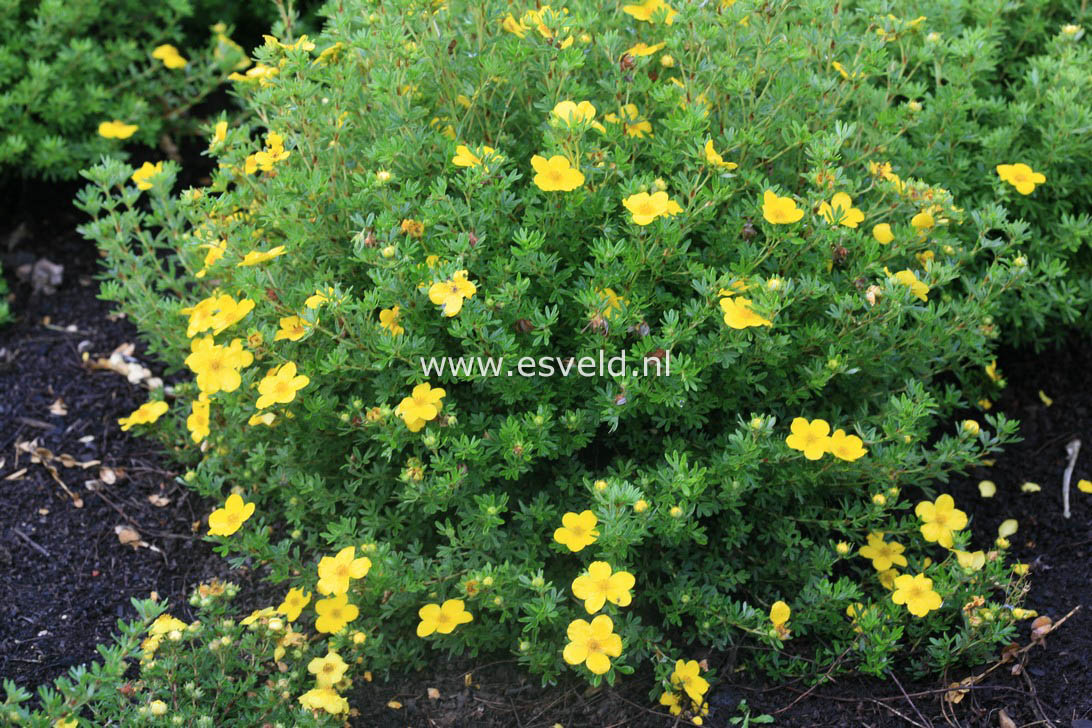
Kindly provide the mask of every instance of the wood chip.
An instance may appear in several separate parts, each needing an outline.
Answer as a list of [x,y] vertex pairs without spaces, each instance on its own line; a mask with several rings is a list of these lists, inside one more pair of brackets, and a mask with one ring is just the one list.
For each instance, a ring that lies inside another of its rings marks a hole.
[[1003,708],[998,712],[998,720],[999,728],[1017,728],[1016,724]]
[[162,494],[151,494],[146,498],[150,503],[157,507],[165,507],[170,504],[171,500]]
[[438,700],[441,696],[440,692],[437,688],[429,687],[427,690],[427,695],[430,700]]
[[67,408],[62,398],[58,398],[50,405],[49,409],[50,413],[57,416],[63,416],[68,414]]

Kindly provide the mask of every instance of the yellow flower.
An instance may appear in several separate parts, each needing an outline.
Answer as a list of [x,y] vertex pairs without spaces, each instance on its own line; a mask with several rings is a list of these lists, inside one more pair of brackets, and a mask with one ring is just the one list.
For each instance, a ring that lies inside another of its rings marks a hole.
[[313,62],[313,65],[328,65],[329,63],[337,61],[344,46],[342,42],[339,41],[321,51]]
[[276,246],[268,251],[264,252],[256,251],[251,251],[247,253],[242,261],[237,264],[237,267],[244,267],[257,265],[268,261],[285,254],[285,246]]
[[916,274],[907,268],[892,274],[885,266],[884,270],[886,274],[900,284],[910,288],[911,293],[917,298],[923,302],[928,302],[928,294],[931,289],[927,284],[917,278]]
[[309,690],[298,698],[301,705],[313,711],[322,710],[334,715],[349,712],[348,700],[341,696],[332,687],[317,687]]
[[997,361],[993,360],[990,364],[984,367],[985,372],[992,382],[998,383],[1002,381],[1002,377],[997,370]]
[[578,552],[596,541],[600,532],[595,528],[598,522],[597,516],[590,510],[584,510],[579,514],[572,512],[565,513],[562,519],[562,527],[555,530],[553,537],[555,541],[565,546],[572,552]]
[[872,227],[872,235],[879,243],[885,245],[890,243],[895,239],[889,223],[880,223]]
[[253,427],[259,425],[271,426],[275,420],[276,416],[273,412],[266,412],[253,415],[248,419],[248,425]]
[[620,311],[624,305],[628,303],[628,299],[619,296],[612,288],[608,287],[607,288],[596,291],[605,302],[605,307],[603,310],[603,317],[607,319],[611,319],[615,311]]
[[139,129],[138,125],[125,123],[117,119],[100,123],[98,130],[99,135],[106,138],[125,139],[129,138]]
[[444,317],[453,317],[460,312],[464,301],[474,296],[477,289],[475,284],[467,279],[468,271],[462,270],[456,272],[451,280],[434,283],[429,290],[429,298],[433,303],[442,307]]
[[630,103],[622,106],[617,114],[608,114],[603,118],[610,123],[623,123],[623,129],[628,136],[639,138],[643,138],[647,135],[652,135],[652,127],[650,122],[640,118],[640,114],[636,104]]
[[257,81],[260,86],[264,87],[270,84],[272,80],[279,72],[279,68],[259,63],[245,72],[246,75],[234,72],[228,76],[228,80],[244,82],[252,82]]
[[193,442],[198,443],[207,438],[210,432],[210,402],[203,392],[196,401],[192,402],[191,413],[187,418],[186,424],[191,436]]
[[888,590],[894,590],[894,579],[900,575],[897,570],[893,568],[885,570],[880,571],[877,576],[882,586]]
[[631,212],[633,223],[642,226],[648,225],[659,216],[675,214],[681,210],[677,203],[673,202],[665,191],[658,191],[651,194],[644,192],[637,193],[628,197],[623,200],[624,207]]
[[766,221],[772,224],[787,224],[794,223],[800,220],[804,214],[803,210],[797,208],[794,199],[787,197],[779,197],[772,190],[768,189],[764,191],[763,202],[763,216]]
[[996,166],[997,173],[1002,180],[1014,186],[1021,195],[1030,195],[1034,190],[1036,185],[1046,183],[1046,178],[1042,173],[1034,172],[1028,165],[1021,163],[1015,164],[1000,164]]
[[867,545],[859,549],[859,555],[872,561],[873,568],[880,572],[886,572],[894,566],[907,566],[907,559],[901,554],[906,548],[896,542],[885,542],[883,532],[873,532],[867,536]]
[[307,298],[304,304],[307,309],[316,309],[325,304],[330,302],[330,297],[333,293],[333,288],[328,287],[325,292],[316,289],[315,293]]
[[911,220],[911,225],[923,233],[935,226],[935,219],[931,213],[927,211],[921,211],[914,216]]
[[185,58],[181,56],[178,50],[175,46],[168,44],[164,44],[156,47],[152,53],[152,57],[161,60],[165,67],[172,70],[182,68],[186,66],[187,62]]
[[536,173],[533,179],[536,186],[543,191],[572,191],[583,185],[585,180],[584,175],[577,169],[573,169],[568,159],[560,155],[556,155],[548,159],[538,155],[534,155],[531,160],[532,167]]
[[864,214],[860,209],[853,207],[852,197],[843,192],[837,192],[829,204],[824,201],[819,208],[819,213],[829,224],[838,224],[855,229],[864,219]]
[[53,728],[78,728],[78,720],[75,718],[66,718],[64,719],[58,719],[53,723]]
[[325,556],[321,559],[318,565],[318,581],[316,587],[319,593],[326,595],[347,593],[351,579],[360,579],[367,575],[372,565],[372,561],[368,557],[355,558],[355,546],[349,546],[342,549],[333,557]]
[[396,305],[390,309],[382,309],[379,314],[380,327],[388,330],[394,337],[403,334],[405,330],[399,323],[400,307]]
[[918,503],[915,509],[915,514],[924,522],[920,528],[923,537],[930,542],[935,542],[946,548],[953,548],[953,532],[963,529],[967,524],[968,520],[966,514],[954,507],[954,499],[949,494],[942,494],[932,503],[925,501]]
[[848,435],[841,429],[836,429],[831,436],[829,446],[829,452],[839,459],[851,462],[861,457],[867,453],[860,438],[854,435]]
[[1092,481],[1085,479],[1080,479],[1077,484],[1079,490],[1084,493],[1092,493]]
[[439,387],[433,388],[426,382],[415,386],[410,396],[403,399],[395,409],[395,414],[401,418],[411,432],[419,432],[427,422],[435,419],[439,414],[443,405],[442,400],[446,395],[446,391]]
[[163,172],[163,162],[158,162],[154,165],[149,162],[144,162],[141,167],[132,174],[131,179],[137,186],[141,190],[147,190],[152,189],[153,185],[149,180]]
[[293,43],[287,44],[282,42],[274,36],[266,34],[262,37],[268,45],[273,46],[282,50],[303,50],[309,52],[315,50],[315,44],[309,40],[306,34],[302,35]]
[[[483,165],[483,160],[491,159],[498,163],[505,159],[502,155],[496,154],[496,150],[492,147],[483,145],[472,152],[466,145],[458,145],[456,148],[456,156],[452,158],[452,162],[455,166],[464,167],[475,167]],[[488,165],[484,165],[484,169],[488,171]]]
[[712,166],[724,168],[728,170],[736,169],[738,165],[732,162],[725,162],[722,156],[715,149],[712,139],[706,141],[704,148],[704,153],[706,161]]
[[608,615],[599,615],[590,622],[580,619],[573,620],[569,625],[567,631],[569,642],[564,648],[563,657],[567,664],[574,665],[585,664],[592,673],[600,676],[611,669],[610,657],[620,657],[622,649],[622,642],[620,636],[613,633],[613,622]]
[[247,617],[241,620],[240,623],[243,626],[248,626],[256,622],[260,619],[266,619],[276,613],[276,610],[272,607],[267,607],[255,610]]
[[601,132],[605,132],[605,127],[595,120],[597,112],[595,106],[588,101],[574,102],[570,100],[564,100],[557,103],[551,112],[551,118],[557,122],[562,123],[569,127],[578,127],[582,125],[587,125]]
[[313,658],[308,664],[307,669],[311,674],[315,675],[317,686],[321,688],[331,688],[343,678],[348,666],[336,652],[328,651],[324,657]]
[[127,431],[137,424],[150,424],[155,422],[169,409],[169,405],[164,401],[145,402],[136,410],[126,417],[118,418],[118,422],[121,427],[122,431]]
[[209,535],[220,536],[230,536],[240,529],[243,523],[251,517],[255,509],[255,503],[245,503],[241,496],[237,494],[232,494],[227,499],[223,508],[215,509],[209,516]]
[[243,319],[255,306],[255,301],[243,298],[236,302],[230,295],[223,295],[216,299],[217,310],[212,316],[210,320],[213,335],[217,335],[232,325]]
[[506,17],[502,19],[501,24],[503,29],[515,35],[521,39],[525,37],[526,33],[529,28],[521,20],[517,21],[515,17],[509,12]]
[[274,404],[286,404],[291,402],[295,399],[297,392],[308,385],[311,380],[305,375],[297,375],[297,368],[294,362],[289,361],[282,365],[269,370],[258,386],[260,396],[257,401],[256,405],[258,409],[265,409]]
[[719,303],[722,310],[724,323],[734,329],[743,329],[756,326],[772,326],[772,322],[753,311],[751,299],[740,297],[736,298],[722,298]]
[[289,590],[281,604],[276,609],[277,613],[284,615],[289,622],[293,622],[297,620],[305,607],[310,603],[313,594],[298,588],[293,588]]
[[662,49],[666,44],[663,42],[650,46],[643,42],[638,42],[637,44],[631,47],[624,52],[625,55],[629,55],[635,57],[642,57],[651,55]]
[[294,341],[298,341],[306,335],[310,323],[298,316],[293,315],[279,319],[279,330],[275,333],[274,341],[285,340]]
[[786,626],[791,614],[791,609],[785,602],[779,600],[773,604],[770,610],[769,617],[780,639],[785,639],[789,636],[790,632]]
[[315,610],[318,615],[315,624],[315,629],[320,632],[331,634],[335,634],[339,632],[349,623],[356,619],[359,614],[359,608],[349,603],[347,594],[342,593],[329,598],[316,601]]
[[956,556],[958,564],[963,568],[969,571],[978,571],[982,569],[985,563],[985,555],[983,551],[968,552],[958,550],[954,552]]
[[421,607],[418,613],[420,620],[416,632],[418,637],[423,638],[435,633],[444,634],[450,634],[458,625],[471,622],[473,618],[472,614],[465,610],[464,600],[450,599],[440,604],[430,603]]
[[644,0],[639,4],[624,5],[622,10],[639,21],[654,23],[653,19],[661,9],[665,11],[664,22],[667,25],[672,25],[677,12],[672,8],[663,0]]
[[821,459],[823,455],[829,451],[831,443],[829,423],[822,419],[815,419],[810,422],[802,417],[796,417],[790,425],[791,433],[786,439],[786,443],[791,449],[802,451],[807,459],[812,460]]
[[210,395],[220,391],[230,392],[236,390],[241,384],[240,369],[250,365],[253,360],[253,355],[242,347],[242,339],[234,339],[229,346],[216,345],[210,335],[200,339],[194,339],[191,345],[191,353],[185,360],[186,365],[197,375],[196,382],[201,392]]
[[[643,499],[638,499],[633,505],[634,512],[638,513],[642,513],[646,511],[649,506],[647,502]],[[1084,482],[1089,482],[1087,481],[1081,481]],[[1087,492],[1092,492],[1091,490]],[[1092,486],[1092,483],[1089,484]]]
[[852,546],[847,542],[843,541],[839,541],[835,547],[836,553],[843,556],[847,555],[850,553]]
[[226,240],[221,239],[212,243],[202,244],[201,247],[207,250],[203,263],[203,268],[194,275],[198,278],[203,278],[207,273],[208,269],[220,260],[226,252],[227,245]]
[[214,128],[214,133],[208,149],[212,149],[214,148],[225,140],[228,127],[227,121],[219,121]]
[[584,606],[589,615],[599,611],[607,601],[622,607],[629,606],[632,598],[630,592],[635,582],[634,576],[629,572],[621,571],[613,573],[610,564],[604,561],[596,561],[589,564],[587,572],[575,578],[571,585],[574,597],[584,601]]
[[917,617],[923,617],[931,611],[939,609],[942,603],[941,597],[932,589],[932,581],[923,574],[911,575],[905,574],[896,577],[894,581],[895,589],[891,597],[895,604],[905,605],[912,614]]
[[703,702],[705,693],[709,690],[709,682],[700,676],[701,670],[700,664],[695,660],[685,661],[679,658],[670,677],[672,688],[677,691],[683,691],[696,705]]

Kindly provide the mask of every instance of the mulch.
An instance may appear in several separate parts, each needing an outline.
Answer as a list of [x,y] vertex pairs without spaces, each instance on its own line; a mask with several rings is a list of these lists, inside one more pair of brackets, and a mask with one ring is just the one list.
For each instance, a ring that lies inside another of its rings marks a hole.
[[[1,218],[0,253],[64,264],[64,281],[54,294],[33,293],[6,264],[4,273],[13,287],[15,323],[0,330],[0,617],[0,675],[31,689],[97,657],[95,645],[112,641],[117,620],[136,616],[129,599],[157,593],[183,620],[191,617],[186,598],[196,584],[217,577],[241,583],[241,606],[266,605],[280,595],[251,570],[230,570],[193,528],[212,508],[178,482],[178,469],[154,442],[121,431],[116,421],[147,400],[147,391],[114,372],[87,368],[82,357],[106,357],[123,343],[135,344],[132,356],[158,376],[163,369],[147,357],[132,325],[97,298],[98,255],[73,229],[82,220],[75,210],[41,215],[45,202],[23,198]],[[953,481],[946,489],[971,512],[975,544],[991,543],[1001,520],[1012,517],[1021,521],[1012,552],[1033,569],[1027,606],[1056,619],[1081,606],[1042,646],[1028,650],[1016,675],[1008,664],[994,671],[954,706],[942,702],[944,686],[987,668],[965,669],[934,681],[837,678],[825,685],[771,685],[757,675],[720,670],[706,726],[729,726],[740,700],[746,700],[753,714],[772,713],[778,726],[1003,726],[1001,710],[1018,726],[1092,727],[1092,579],[1088,576],[1092,537],[1092,496],[1073,491],[1071,519],[1062,518],[1060,486],[1067,442],[1079,436],[1085,443],[1073,480],[1092,477],[1092,341],[1076,338],[1057,351],[1004,350],[998,358],[1009,383],[996,408],[1023,421],[1023,441],[1008,449],[994,464]],[[368,683],[358,678],[349,699],[357,712],[352,725],[525,728],[675,725],[650,698],[651,674],[644,668],[610,689],[593,690],[574,678],[545,689],[506,655],[474,660],[438,658],[427,670]],[[31,463],[27,443],[76,462],[101,461],[87,469],[53,460],[57,478],[42,463]],[[133,527],[151,548],[122,545],[116,527]],[[996,498],[979,498],[977,483],[985,477],[998,483]],[[1042,485],[1040,493],[1021,494],[1019,486],[1028,480]],[[71,199],[71,188],[43,192],[54,200]],[[726,655],[708,654],[710,667],[727,668]],[[22,224],[14,251],[4,245]],[[1049,408],[1038,393],[1054,398]]]

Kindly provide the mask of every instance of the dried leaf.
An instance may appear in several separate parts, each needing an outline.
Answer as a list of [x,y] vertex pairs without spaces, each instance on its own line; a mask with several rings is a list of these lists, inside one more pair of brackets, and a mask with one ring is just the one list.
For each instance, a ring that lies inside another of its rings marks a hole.
[[111,467],[102,467],[99,471],[99,479],[104,483],[108,485],[114,484],[117,480],[117,474]]
[[471,687],[473,680],[472,673],[466,673],[464,676],[464,685],[467,687]]
[[999,728],[1017,728],[1015,723],[1008,715],[1004,709],[999,710],[998,718]]
[[136,530],[129,526],[123,525],[118,525],[114,529],[120,543],[124,545],[129,545],[138,548],[143,545],[146,545],[141,538],[140,534]]
[[950,703],[955,704],[959,703],[969,691],[970,687],[978,683],[982,676],[970,676],[958,682],[952,683],[948,686],[949,690],[945,695],[945,700]]
[[58,398],[50,405],[49,410],[52,415],[63,416],[68,414],[67,408],[62,398]]
[[437,688],[429,687],[427,690],[427,695],[430,700],[438,700],[441,696],[440,692]]
[[1049,616],[1043,615],[1035,619],[1031,625],[1031,633],[1032,641],[1041,644],[1043,640],[1054,628],[1053,620]]
[[77,439],[82,444],[89,444],[95,440],[94,435],[88,435]]
[[399,701],[391,700],[387,702],[387,707],[393,710],[398,710],[402,709],[403,705]]
[[5,480],[8,481],[17,480],[23,477],[27,473],[27,468],[23,468],[17,471],[16,471],[5,477]]
[[164,494],[151,494],[146,498],[150,503],[157,507],[164,507],[170,504],[170,499],[163,495]]

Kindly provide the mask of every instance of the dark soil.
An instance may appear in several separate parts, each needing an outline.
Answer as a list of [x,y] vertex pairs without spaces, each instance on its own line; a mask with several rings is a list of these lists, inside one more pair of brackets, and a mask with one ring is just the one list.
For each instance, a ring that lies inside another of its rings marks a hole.
[[[33,293],[29,285],[15,280],[13,265],[4,268],[14,295],[12,310],[17,322],[0,328],[0,674],[31,690],[76,665],[97,659],[96,644],[112,642],[117,620],[136,617],[129,600],[157,594],[170,602],[174,615],[189,619],[188,595],[195,585],[214,577],[229,578],[254,593],[261,583],[252,573],[231,570],[191,528],[212,508],[179,484],[176,471],[153,441],[120,431],[117,421],[148,399],[148,391],[114,372],[87,368],[81,357],[105,358],[122,343],[135,343],[134,357],[160,375],[160,367],[148,360],[131,324],[110,314],[110,305],[97,299],[97,254],[74,230],[81,213],[61,207],[61,213],[35,219],[5,217],[15,223],[0,232],[0,252],[8,253],[6,241],[24,222],[12,260],[45,258],[65,266],[63,283],[55,294]],[[26,442],[79,462],[100,461],[102,465],[67,467],[53,460],[62,487],[43,464],[31,462]],[[115,527],[130,526],[154,549],[121,545]],[[113,484],[101,482],[101,467],[114,472]]]
[[[5,270],[14,292],[15,324],[0,329],[0,675],[30,689],[96,657],[95,644],[112,641],[116,619],[136,616],[128,600],[157,592],[182,619],[191,616],[185,600],[195,584],[217,576],[242,584],[241,606],[268,604],[276,592],[254,572],[230,569],[192,529],[212,508],[177,483],[177,471],[153,442],[121,431],[116,421],[147,400],[147,391],[113,372],[88,369],[81,357],[106,357],[121,343],[135,343],[134,357],[158,375],[162,369],[147,358],[132,326],[96,297],[97,254],[73,230],[81,215],[64,207],[65,212],[32,218],[8,213],[0,233],[0,253],[9,254],[5,242],[20,223],[28,222],[14,252],[29,258],[45,257],[66,267],[63,285],[52,295],[34,293]],[[841,678],[810,690],[804,685],[772,686],[747,673],[714,687],[706,726],[727,726],[744,698],[754,714],[772,713],[780,726],[999,726],[1002,708],[1016,725],[1091,728],[1092,682],[1092,590],[1088,564],[1092,545],[1092,497],[1072,489],[1072,519],[1062,518],[1060,488],[1066,443],[1078,436],[1086,443],[1072,480],[1092,477],[1092,340],[1075,340],[1056,352],[1004,351],[998,359],[1009,384],[996,408],[1022,421],[1024,441],[1010,448],[992,467],[978,470],[944,488],[971,513],[975,544],[989,544],[1003,518],[1019,518],[1020,530],[1012,540],[1014,555],[1032,565],[1032,588],[1026,605],[1057,619],[1079,604],[1082,608],[1040,646],[1029,651],[1018,676],[1007,665],[991,673],[956,706],[941,704],[945,684],[982,672],[988,665],[926,682]],[[438,661],[427,671],[382,682],[357,681],[349,701],[357,712],[352,725],[510,728],[604,726],[657,727],[677,724],[648,698],[652,675],[643,669],[611,689],[593,691],[575,679],[544,689],[505,655],[492,659]],[[84,481],[100,479],[99,465],[86,469],[56,463],[58,477],[83,503],[79,508],[47,469],[16,447],[32,440],[55,455],[67,454],[77,461],[95,460],[125,477],[89,490]],[[122,545],[114,529],[129,525],[159,551]],[[996,498],[980,498],[976,484],[985,477],[998,483]],[[1042,492],[1023,495],[1018,487],[1027,480],[1041,484]],[[710,654],[710,667],[725,668],[727,656]],[[51,193],[56,200],[71,199],[71,188]],[[1048,408],[1038,396],[1041,389],[1055,401]],[[160,496],[170,503],[155,506],[148,496]],[[59,398],[67,414],[50,410]],[[44,209],[34,201],[23,209]]]

